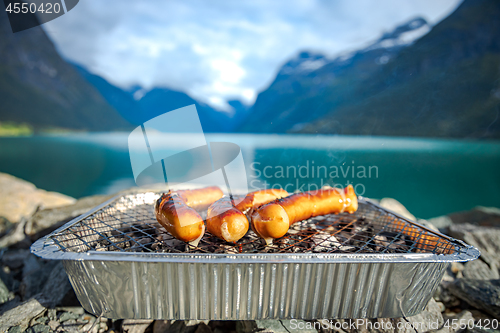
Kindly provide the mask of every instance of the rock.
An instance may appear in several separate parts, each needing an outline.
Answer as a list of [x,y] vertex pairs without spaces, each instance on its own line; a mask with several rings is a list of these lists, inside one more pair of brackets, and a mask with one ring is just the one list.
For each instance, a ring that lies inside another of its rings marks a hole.
[[210,321],[208,325],[214,333],[231,332],[235,332],[236,330],[236,325],[237,321],[218,320],[216,321]]
[[200,323],[197,327],[194,333],[212,333],[212,332],[211,328],[204,323]]
[[2,304],[14,298],[14,294],[10,292],[8,288],[2,280],[0,278],[0,304]]
[[437,227],[427,220],[419,219],[417,222],[422,225],[428,228],[437,232],[440,232],[439,228]]
[[153,321],[152,320],[132,319],[125,319],[122,324],[122,328],[123,332],[134,333],[143,333],[149,326]]
[[476,209],[475,210],[479,211],[482,213],[490,215],[490,218],[492,214],[493,216],[494,217],[500,217],[500,208],[496,207],[490,207],[478,206],[474,208]]
[[242,320],[236,322],[236,332],[239,333],[248,333],[255,332],[257,329],[258,328],[256,322],[251,320]]
[[22,281],[20,287],[20,293],[23,299],[27,299],[32,297],[42,292],[44,286],[48,279],[54,267],[58,264],[61,264],[57,261],[45,261],[39,258],[34,255],[30,254],[24,262],[23,272],[22,277]]
[[437,228],[442,232],[446,232],[448,227],[453,224],[453,220],[448,216],[444,215],[446,216],[441,216],[433,218],[427,220],[429,223],[433,225]]
[[434,294],[433,297],[436,301],[440,302],[445,305],[446,308],[453,308],[459,306],[461,303],[460,299],[459,299],[447,289],[449,282],[447,283],[443,283],[439,285]]
[[14,225],[6,218],[2,216],[0,216],[0,237],[2,237],[12,229]]
[[464,264],[463,264],[459,262],[452,262],[450,267],[452,272],[452,273],[457,274],[463,271],[465,268]]
[[400,202],[392,198],[383,198],[380,202],[380,206],[381,206],[398,214],[412,221],[416,221],[417,220],[414,215],[409,212]]
[[97,323],[96,320],[98,319],[91,315],[87,314],[86,314],[80,318],[79,321],[85,324],[79,329],[83,332],[89,332],[92,327],[92,332],[96,333],[100,330],[103,329],[101,330],[107,329],[107,325],[104,324],[99,321]]
[[168,320],[156,320],[153,325],[153,333],[166,333],[168,332],[171,325],[171,322]]
[[464,331],[467,333],[500,333],[500,329],[495,330],[493,329],[484,329],[477,327],[475,327],[471,329],[468,328]]
[[63,332],[80,333],[80,329],[79,328],[80,326],[75,319],[71,319],[64,322],[59,325],[57,333],[58,332]]
[[425,309],[419,314],[408,318],[408,321],[417,329],[418,333],[428,332],[434,330],[438,329],[442,326],[444,322],[443,317],[441,313],[441,308],[440,304],[431,298],[431,299]]
[[264,333],[272,332],[279,333],[283,333],[287,332],[287,331],[283,325],[280,320],[257,320],[256,323],[258,331]]
[[[454,263],[453,263],[447,267],[444,275],[441,282],[451,282],[455,280],[458,273],[462,274],[461,273],[461,269],[460,271],[459,268],[460,266],[453,265],[456,264]],[[455,263],[457,264],[461,265],[463,270],[463,266],[461,263]]]
[[71,312],[79,315],[83,315],[85,312],[85,310],[81,307],[56,307],[55,309],[58,311],[62,311]]
[[477,280],[462,278],[464,279],[458,279],[449,285],[448,288],[451,293],[478,309],[482,310],[496,318],[500,318],[500,280]]
[[31,320],[35,317],[42,313],[46,309],[40,303],[37,299],[33,298],[28,301],[19,305],[12,309],[7,311],[0,316],[0,332],[6,331],[11,327],[16,326],[20,326],[20,330],[23,331],[27,328]]
[[436,303],[438,307],[440,312],[443,313],[446,309],[446,305],[445,307],[444,303],[436,301]]
[[25,299],[33,297],[34,295],[41,294],[39,299],[45,307],[52,308],[60,304],[62,300],[71,289],[71,285],[64,269],[62,262],[58,261],[45,261],[31,254],[25,259],[23,268],[22,281],[20,287],[20,293],[24,300]]
[[38,325],[33,326],[26,330],[26,333],[50,333],[51,331],[50,327],[46,325],[40,324],[36,324]]
[[81,316],[81,315],[71,312],[63,312],[59,317],[58,319],[60,323],[70,320],[75,320],[80,318]]
[[0,306],[0,314],[4,313],[18,306],[22,303],[20,297],[17,295],[15,295],[13,299],[8,301],[1,305]]
[[193,326],[189,327],[186,326],[184,321],[180,320],[176,321],[173,321],[168,331],[168,333],[194,333],[196,327]]
[[402,330],[398,330],[397,326],[400,321],[399,319],[377,318],[379,319],[349,319],[327,320],[320,320],[316,322],[321,324],[321,328],[320,332],[325,333],[354,333],[361,332],[366,333],[377,332],[403,332]]
[[37,273],[42,267],[41,258],[40,260],[37,256],[30,254],[25,258],[25,259],[23,263],[23,277],[24,277],[31,274]]
[[30,218],[28,220],[26,225],[25,232],[33,240],[37,239],[51,232],[61,226],[65,223],[78,216],[87,212],[91,209],[101,204],[113,196],[97,195],[78,199],[75,203],[61,207],[39,210]]
[[481,259],[491,266],[500,267],[500,228],[482,227],[467,223],[462,224],[455,224],[449,227],[449,234],[453,237],[463,240],[468,244],[477,247],[481,252]]
[[[108,332],[108,319],[106,318],[101,317],[99,321],[96,325],[97,332],[101,333]],[[115,331],[111,330],[110,333]]]
[[48,325],[54,332],[60,325],[60,323],[58,321],[54,320],[50,320],[48,324]]
[[25,249],[20,249],[16,250],[13,250],[7,251],[3,254],[2,259],[2,263],[10,268],[10,269],[15,270],[22,267],[26,258],[30,255],[30,251]]
[[[22,279],[20,287],[20,294],[23,299],[27,299],[39,293],[43,286],[44,281],[44,277],[39,275],[39,273],[42,269],[42,265],[39,263],[39,259],[33,255],[29,255],[25,260],[23,270]],[[48,272],[45,273],[48,274]]]
[[264,333],[280,333],[295,332],[312,333],[316,333],[319,331],[314,328],[314,324],[318,329],[321,326],[319,322],[306,321],[295,319],[290,320],[259,320],[255,321],[259,332]]
[[60,303],[60,306],[69,307],[79,307],[81,306],[79,301],[72,287],[66,294],[63,298]]
[[[425,309],[420,314],[406,319],[400,318],[352,319],[326,320],[320,320],[316,323],[321,323],[321,333],[345,333],[358,333],[356,332],[371,333],[389,332],[400,333],[423,333],[437,330],[441,328],[444,321],[441,312],[442,305],[431,299]],[[319,328],[315,326],[317,330]]]
[[153,325],[153,333],[160,333],[164,332],[173,333],[200,333],[221,332],[234,331],[235,321],[220,321],[198,320],[178,320],[176,321],[155,321]]
[[17,293],[18,291],[20,282],[16,279],[18,276],[17,272],[12,272],[8,266],[3,266],[0,270],[0,278],[10,292]]
[[[56,332],[89,332],[96,333],[102,330],[107,330],[107,325],[101,322],[97,322],[94,326],[96,319],[93,315],[86,314],[79,316],[74,313],[68,312],[64,312],[60,317],[58,321],[50,321],[48,326],[56,327]],[[91,327],[93,329],[90,331]]]
[[500,275],[499,274],[498,269],[494,264],[491,268],[486,263],[479,259],[478,260],[474,260],[466,263],[464,269],[462,273],[465,278],[480,280],[500,279]]
[[189,327],[190,326],[195,326],[200,324],[201,323],[208,324],[209,322],[209,320],[186,320],[185,323],[185,325]]
[[24,231],[26,223],[26,219],[24,217],[19,223],[5,235],[0,239],[0,248],[6,248],[11,246],[15,244],[19,246],[16,247],[26,248],[32,244],[31,243],[26,235]]
[[46,301],[45,306],[50,308],[60,304],[63,298],[66,294],[72,288],[66,273],[63,266],[62,262],[57,262],[50,274],[43,288],[42,293],[43,297]]
[[56,320],[57,318],[57,310],[55,309],[48,309],[48,311],[47,315],[50,321],[51,320]]
[[463,332],[465,329],[462,327],[469,325],[472,327],[474,322],[474,318],[471,312],[467,311],[462,311],[462,312],[450,316],[446,315],[443,316],[444,322],[444,326],[435,332],[438,333],[448,333]]
[[479,206],[470,211],[460,212],[449,214],[449,216],[453,222],[453,223],[458,224],[468,223],[487,227],[500,227],[500,209],[492,207],[483,207]]
[[59,193],[46,191],[38,189],[33,184],[4,173],[0,173],[0,216],[4,217],[12,223],[18,223],[21,219],[30,217],[39,207],[44,208],[51,208],[75,203],[75,199]]
[[39,324],[46,324],[49,320],[49,318],[48,317],[43,315],[35,318],[31,321],[30,326],[33,326]]

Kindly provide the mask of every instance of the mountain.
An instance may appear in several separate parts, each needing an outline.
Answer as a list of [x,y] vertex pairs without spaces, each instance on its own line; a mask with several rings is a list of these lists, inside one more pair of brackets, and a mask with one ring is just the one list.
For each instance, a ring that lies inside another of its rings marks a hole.
[[76,69],[88,82],[94,86],[108,103],[124,118],[129,122],[135,125],[141,124],[143,119],[140,111],[140,107],[133,96],[133,92],[131,93],[120,88],[110,83],[103,78],[90,72],[82,66],[74,63],[72,64]]
[[[419,34],[429,28],[421,19],[416,19],[384,35],[370,47],[318,65],[314,70],[304,72],[302,63],[310,61],[312,54],[301,54],[302,59],[290,74],[283,72],[285,65],[269,88],[260,94],[252,111],[252,117],[241,127],[241,131],[262,132],[324,133],[333,134],[419,136],[465,138],[500,138],[500,19],[500,2],[493,0],[465,0],[455,11],[419,39]],[[314,55],[314,61],[322,60],[318,55]]]
[[251,110],[251,106],[243,103],[239,100],[229,100],[227,103],[232,107],[234,112],[232,116],[231,130],[232,129],[233,130],[239,127],[247,118],[250,114]]
[[484,0],[470,1],[466,0],[447,18],[438,24],[425,36],[410,46],[401,51],[397,58],[387,64],[380,72],[364,82],[362,87],[357,87],[356,100],[351,100],[299,131],[308,133],[329,133],[332,127],[341,125],[339,130],[344,134],[360,134],[420,136],[467,138],[500,138],[500,19],[500,2]]
[[186,106],[194,104],[196,105],[202,126],[205,132],[228,132],[234,129],[246,115],[248,108],[238,100],[229,101],[228,104],[235,110],[231,113],[225,112],[217,110],[209,106],[194,99],[187,94],[183,92],[163,87],[156,87],[148,91],[137,85],[133,86],[126,90],[117,87],[98,75],[91,73],[81,65],[73,64],[82,76],[97,89],[108,103],[112,106],[127,120],[135,125],[139,125],[148,120],[169,111]]
[[202,127],[205,132],[225,132],[229,130],[228,121],[230,117],[227,113],[215,110],[209,106],[199,102],[192,98],[184,92],[174,90],[167,88],[153,88],[146,93],[138,102],[141,110],[146,120],[162,114],[168,111],[174,110],[188,105],[195,104],[196,106]]
[[[384,35],[372,44],[361,50],[344,54],[332,60],[321,54],[307,52],[303,52],[283,65],[273,83],[264,91],[259,94],[251,111],[251,115],[240,129],[241,131],[256,132],[286,132],[293,128],[300,128],[304,124],[320,117],[346,100],[354,93],[353,89],[355,85],[362,82],[378,72],[380,68],[392,59],[406,46],[431,29],[428,24],[423,18],[415,18]],[[337,91],[332,97],[329,91],[333,86]]]
[[52,43],[40,27],[35,27],[22,32],[12,33],[6,12],[1,12],[0,17],[0,99],[2,103],[0,110],[0,121],[31,124],[35,129],[58,128],[85,130],[111,130],[131,128],[131,124],[121,117],[116,110],[107,103],[96,89],[90,84],[69,64],[61,58]]
[[198,101],[183,92],[166,88],[161,88],[157,87],[150,90],[143,95],[138,101],[141,111],[145,118],[149,119],[168,111],[183,107],[188,105],[195,104],[199,115],[202,127],[205,132],[232,132],[246,117],[249,111],[248,107],[238,100],[231,100],[227,103],[234,109],[230,112],[222,111],[213,108],[208,105]]

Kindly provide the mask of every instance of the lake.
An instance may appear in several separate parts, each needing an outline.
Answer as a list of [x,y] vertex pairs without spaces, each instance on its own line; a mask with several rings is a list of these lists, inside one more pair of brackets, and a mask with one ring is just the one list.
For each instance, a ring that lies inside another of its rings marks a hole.
[[[249,188],[280,186],[292,191],[296,189],[307,190],[326,184],[344,186],[351,183],[358,194],[373,198],[393,197],[401,202],[415,215],[423,219],[463,210],[467,210],[479,205],[500,207],[500,142],[467,141],[405,138],[330,136],[206,134],[207,142],[231,142],[240,146],[247,174]],[[128,133],[94,133],[53,136],[41,136],[10,138],[0,138],[0,172],[8,173],[33,183],[40,188],[63,193],[77,198],[95,194],[107,194],[135,186],[128,149]],[[183,141],[173,135],[164,140],[174,150],[182,150]]]

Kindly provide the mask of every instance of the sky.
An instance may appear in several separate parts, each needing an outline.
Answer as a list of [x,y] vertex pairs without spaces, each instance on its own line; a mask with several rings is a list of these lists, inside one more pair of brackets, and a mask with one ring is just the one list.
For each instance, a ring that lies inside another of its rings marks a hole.
[[80,0],[79,4],[71,11],[57,19],[42,25],[64,58],[82,65],[92,72],[123,88],[139,84],[147,90],[153,87],[165,87],[186,92],[194,98],[223,110],[229,110],[226,100],[239,99],[249,105],[253,103],[258,93],[263,90],[272,82],[280,66],[300,52],[305,50],[321,53],[331,57],[366,46],[377,39],[380,35],[417,16],[421,16],[434,25],[447,16],[460,4],[461,0],[330,0],[279,0],[275,1],[253,0],[249,1],[189,0],[177,1],[147,0]]

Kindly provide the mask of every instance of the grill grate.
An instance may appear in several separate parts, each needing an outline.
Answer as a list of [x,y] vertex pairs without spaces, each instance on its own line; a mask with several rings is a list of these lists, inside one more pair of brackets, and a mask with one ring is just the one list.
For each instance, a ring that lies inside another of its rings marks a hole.
[[74,224],[49,236],[62,252],[76,252],[99,251],[173,253],[227,253],[231,254],[244,253],[415,253],[456,254],[466,250],[436,233],[426,230],[387,211],[368,201],[360,200],[358,212],[351,214],[346,213],[317,217],[294,224],[283,238],[277,239],[269,246],[251,231],[236,244],[228,243],[213,236],[207,232],[196,248],[174,238],[164,230],[155,218],[153,204],[160,194],[153,192],[124,196]]

